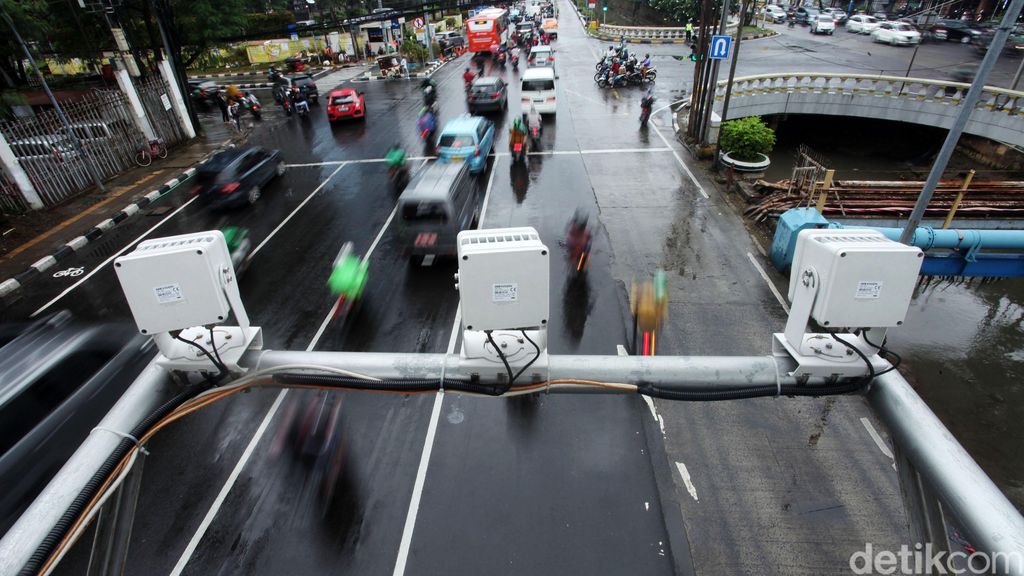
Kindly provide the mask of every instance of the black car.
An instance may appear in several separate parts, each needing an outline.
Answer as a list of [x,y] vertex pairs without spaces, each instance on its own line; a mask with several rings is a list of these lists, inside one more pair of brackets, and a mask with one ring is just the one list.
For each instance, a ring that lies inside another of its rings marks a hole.
[[470,113],[474,114],[483,110],[492,110],[499,111],[507,108],[507,84],[499,77],[482,77],[476,79],[472,84],[470,90],[467,94],[467,107]]
[[317,104],[319,95],[317,87],[312,77],[306,74],[299,74],[287,76],[281,75],[274,80],[273,93],[275,100],[279,104],[283,102],[287,94],[294,89],[302,90],[310,104]]
[[150,339],[140,336],[134,326],[109,324],[99,326],[76,323],[68,312],[61,312],[32,323],[0,325],[0,487],[0,535],[6,532],[88,436],[154,355]]
[[984,30],[973,23],[968,21],[943,19],[937,21],[930,29],[931,35],[937,40],[957,41],[965,44],[970,43],[981,36]]
[[255,203],[262,194],[262,188],[276,176],[283,174],[284,166],[279,151],[263,149],[259,147],[230,148],[217,154],[196,170],[193,194],[198,196],[212,208],[225,208]]
[[[1024,25],[1018,23],[1011,31],[1004,47],[1003,54],[1014,57],[1024,55]],[[987,30],[971,39],[972,44],[980,55],[984,55],[988,50],[994,36],[995,32],[991,30]]]

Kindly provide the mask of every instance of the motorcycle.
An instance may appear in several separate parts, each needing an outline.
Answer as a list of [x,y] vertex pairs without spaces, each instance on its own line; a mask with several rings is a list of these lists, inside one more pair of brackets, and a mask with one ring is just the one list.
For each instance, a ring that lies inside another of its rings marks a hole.
[[504,51],[499,51],[499,52],[496,58],[496,62],[498,66],[503,67],[506,65],[507,57]]
[[236,277],[242,277],[248,267],[250,261],[248,257],[252,249],[252,245],[247,228],[241,227],[228,226],[221,229],[226,241]]
[[586,273],[589,265],[589,260],[591,251],[592,239],[589,230],[583,233],[582,238],[573,238],[571,233],[567,240],[570,276],[578,276]]
[[619,87],[624,87],[626,84],[626,75],[621,72],[619,74],[612,76],[610,69],[604,76],[598,79],[598,86],[602,88],[610,87],[614,88]]
[[417,122],[420,133],[420,138],[425,141],[428,142],[432,141],[436,131],[436,116],[433,111],[429,109],[421,115]]
[[268,72],[268,79],[271,83],[275,82],[282,76],[280,71],[273,67],[271,67]]
[[510,138],[509,142],[511,157],[512,155],[513,162],[520,162],[524,161],[529,151],[529,141],[523,133],[512,130],[510,130]]
[[433,109],[435,106],[437,98],[436,91],[433,86],[427,85],[422,89],[423,95],[424,105],[428,108]]
[[532,148],[539,149],[540,147],[540,137],[542,129],[542,126],[539,113],[535,119],[528,119],[528,129]]
[[640,123],[641,127],[646,127],[652,111],[654,100],[653,96],[642,99],[641,108]]
[[519,60],[519,55],[514,53],[511,57],[511,63],[512,69],[517,71],[518,70]]
[[308,101],[304,100],[301,100],[294,103],[294,108],[299,117],[304,118],[309,114],[310,109]]

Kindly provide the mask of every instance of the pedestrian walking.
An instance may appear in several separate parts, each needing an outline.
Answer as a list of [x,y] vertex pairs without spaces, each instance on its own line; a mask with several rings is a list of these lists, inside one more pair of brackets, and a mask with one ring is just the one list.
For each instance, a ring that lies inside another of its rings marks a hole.
[[692,19],[687,22],[685,29],[686,36],[686,40],[688,43],[691,41],[693,34],[693,28]]
[[403,76],[404,77],[409,78],[408,60],[404,55],[401,59],[400,64]]
[[223,91],[218,91],[216,95],[216,101],[219,108],[222,114],[222,121],[227,124],[230,120],[227,100]]

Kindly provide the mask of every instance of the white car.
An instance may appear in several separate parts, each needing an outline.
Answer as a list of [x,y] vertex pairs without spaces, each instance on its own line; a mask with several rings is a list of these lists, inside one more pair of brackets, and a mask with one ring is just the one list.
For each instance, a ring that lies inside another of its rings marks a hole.
[[549,45],[539,45],[533,47],[530,51],[527,62],[527,67],[550,67],[553,69],[555,66],[554,52]]
[[879,21],[873,17],[866,15],[860,14],[849,17],[846,26],[847,32],[854,32],[864,34],[869,34],[879,27]]
[[915,45],[921,43],[921,34],[912,26],[903,22],[887,22],[880,23],[879,27],[871,33],[873,41],[895,45]]
[[835,30],[835,23],[831,14],[819,14],[812,19],[809,30],[813,34],[823,33],[825,34],[832,35]]
[[776,23],[781,23],[786,21],[786,12],[780,7],[776,5],[768,5],[762,12],[766,18]]

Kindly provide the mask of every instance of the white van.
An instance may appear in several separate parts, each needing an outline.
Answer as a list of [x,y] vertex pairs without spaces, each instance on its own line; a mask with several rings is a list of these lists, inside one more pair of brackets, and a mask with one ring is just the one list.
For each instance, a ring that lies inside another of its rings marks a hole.
[[542,114],[556,114],[556,98],[555,75],[553,68],[549,67],[530,67],[523,73],[521,81],[521,98],[522,108],[524,112],[528,111],[532,105],[536,107],[537,111]]

